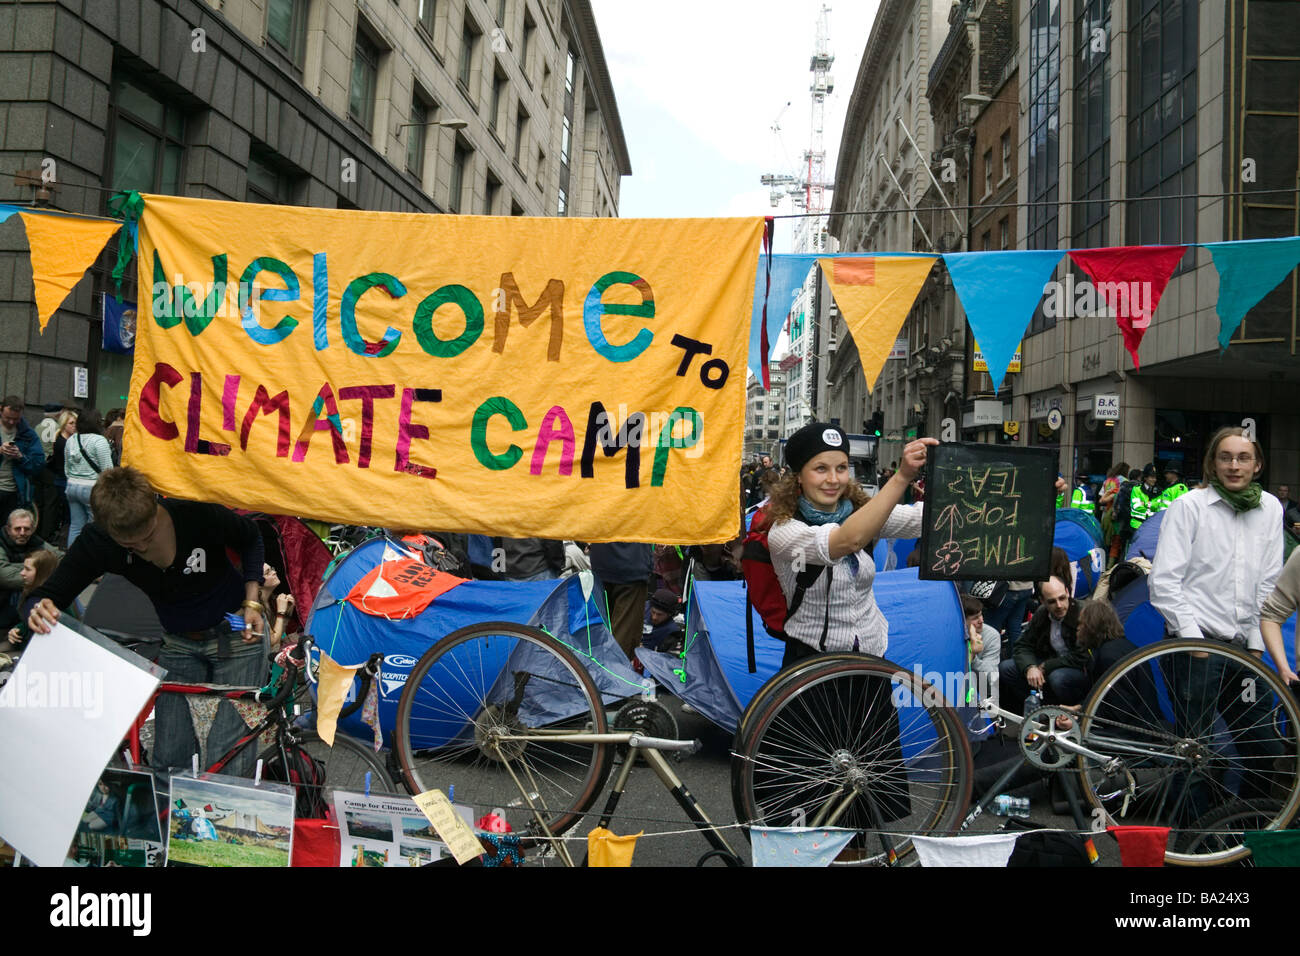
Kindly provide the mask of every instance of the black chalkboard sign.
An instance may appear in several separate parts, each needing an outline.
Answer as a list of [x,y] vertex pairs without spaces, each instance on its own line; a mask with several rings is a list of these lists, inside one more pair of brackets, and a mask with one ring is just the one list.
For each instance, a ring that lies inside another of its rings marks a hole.
[[924,579],[955,580],[1040,580],[1049,576],[1055,517],[1055,482],[1058,471],[1055,450],[972,443],[945,443],[931,449],[927,471],[919,576]]

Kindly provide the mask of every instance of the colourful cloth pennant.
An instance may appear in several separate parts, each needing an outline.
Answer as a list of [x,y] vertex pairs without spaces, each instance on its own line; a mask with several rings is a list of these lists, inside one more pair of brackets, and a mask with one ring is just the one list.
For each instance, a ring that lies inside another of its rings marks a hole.
[[42,334],[50,319],[92,264],[108,240],[121,224],[114,221],[20,212],[26,231],[31,254],[35,299]]
[[1167,847],[1170,828],[1150,826],[1110,826],[1106,829],[1115,837],[1119,845],[1122,865],[1126,867],[1163,867]]
[[322,651],[320,655],[318,673],[316,730],[321,739],[332,748],[336,732],[338,717],[348,690],[361,666],[343,667]]
[[822,258],[819,262],[841,313],[857,347],[868,390],[873,388],[901,328],[937,256],[856,257]]
[[1035,307],[1044,294],[1044,288],[1063,254],[1063,250],[1008,250],[943,254],[944,259],[974,335],[981,345],[995,389],[1000,389],[1009,363],[1032,317]]
[[643,831],[633,835],[617,836],[607,829],[598,827],[588,833],[588,866],[593,867],[630,867],[637,839],[642,835]]
[[1132,358],[1135,368],[1139,367],[1138,348],[1172,274],[1185,253],[1186,246],[1130,246],[1071,251],[1070,256],[1091,278],[1099,296],[1116,311],[1116,322],[1122,333],[1126,348]]
[[826,867],[831,864],[857,832],[851,829],[794,827],[776,828],[755,826],[750,829],[754,867]]
[[763,311],[766,300],[766,330],[769,346],[774,344],[788,316],[794,295],[803,284],[818,256],[810,254],[776,254],[771,256],[770,287],[767,275],[767,253],[760,255],[755,278],[755,290],[750,334],[749,365],[760,381],[764,381],[764,372],[770,357],[760,348],[764,328]]
[[1225,350],[1247,312],[1283,280],[1300,261],[1300,236],[1275,239],[1245,240],[1201,244],[1210,251],[1219,276],[1219,292],[1216,309],[1220,319],[1219,343],[1221,350]]
[[915,836],[912,840],[922,867],[1005,867],[1021,834],[1013,832],[970,836],[948,837],[929,837]]
[[15,213],[20,211],[20,207],[7,204],[0,204],[0,223],[2,223]]
[[1250,850],[1256,867],[1295,867],[1300,864],[1300,831],[1294,830],[1250,831],[1244,834],[1243,841]]

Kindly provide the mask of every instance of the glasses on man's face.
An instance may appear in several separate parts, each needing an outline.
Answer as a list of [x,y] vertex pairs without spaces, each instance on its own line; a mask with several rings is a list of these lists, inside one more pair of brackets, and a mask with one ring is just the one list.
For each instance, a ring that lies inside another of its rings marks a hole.
[[1228,465],[1235,463],[1239,463],[1245,465],[1250,465],[1254,463],[1254,456],[1250,453],[1246,453],[1235,455],[1224,453],[1220,453],[1216,455],[1216,461],[1221,464]]

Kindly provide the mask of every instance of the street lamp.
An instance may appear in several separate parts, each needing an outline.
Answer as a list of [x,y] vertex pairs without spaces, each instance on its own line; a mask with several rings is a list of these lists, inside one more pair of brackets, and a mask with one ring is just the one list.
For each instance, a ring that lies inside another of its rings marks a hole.
[[983,94],[974,93],[972,94],[966,94],[961,97],[961,102],[963,106],[970,107],[977,107],[982,108],[993,103],[1004,103],[1013,104],[1020,108],[1020,112],[1024,112],[1018,99],[1007,99],[1003,98],[995,99]]
[[449,129],[458,130],[466,128],[468,124],[466,120],[456,118],[439,121],[432,121],[421,123],[406,123],[398,125],[395,132],[395,137],[400,138],[400,134],[402,130],[408,127],[427,127],[431,126],[444,127]]

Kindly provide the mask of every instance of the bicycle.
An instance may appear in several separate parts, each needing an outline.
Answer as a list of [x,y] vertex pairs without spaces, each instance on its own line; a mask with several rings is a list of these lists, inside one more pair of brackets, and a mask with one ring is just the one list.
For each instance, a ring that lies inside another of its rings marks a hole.
[[[1102,676],[1081,708],[1043,707],[1022,718],[986,703],[987,715],[1016,726],[1023,762],[1010,768],[954,829],[967,830],[1023,765],[1062,773],[1077,827],[1088,833],[1123,824],[1169,826],[1175,833],[1165,860],[1181,865],[1214,865],[1241,860],[1248,852],[1234,828],[1271,829],[1287,825],[1300,805],[1300,712],[1292,695],[1275,674],[1248,654],[1219,642],[1164,640],[1134,651]],[[841,703],[854,700],[852,681],[889,681],[894,700],[901,705],[926,690],[907,686],[906,675],[884,661],[836,655],[803,661],[776,675],[752,700],[737,735],[733,794],[739,819],[787,825],[802,817],[816,825],[833,818],[878,834],[883,853],[859,855],[862,862],[896,864],[910,848],[906,832],[939,834],[951,831],[967,797],[970,769],[961,720],[942,703],[940,713],[913,717],[910,727],[928,726],[928,748],[900,761],[885,752],[886,739],[879,733],[864,747],[851,722],[825,720],[825,715],[853,716]],[[891,775],[894,794],[921,792],[921,815],[913,798],[911,819],[888,819],[872,799],[871,776]],[[946,744],[938,718],[945,718],[954,741]],[[906,742],[909,724],[900,723],[899,738]]]
[[[273,732],[275,741],[260,753],[266,779],[292,784],[298,792],[299,816],[318,816],[324,804],[324,788],[357,791],[395,792],[395,785],[382,760],[364,744],[338,731],[333,746],[327,745],[316,732],[298,727],[290,708],[302,679],[310,641],[306,639],[281,651],[267,686],[259,688],[164,681],[160,684],[128,732],[125,753],[132,765],[141,767],[147,762],[142,743],[142,732],[158,697],[163,694],[184,694],[258,703],[266,709],[263,718],[220,756],[207,764],[206,773],[221,773],[234,759],[256,745],[264,733]],[[324,767],[324,779],[302,779],[301,767]],[[339,716],[345,716],[361,706],[369,674],[363,671],[363,687],[357,701]]]
[[495,811],[527,847],[553,851],[566,866],[575,864],[560,837],[592,809],[609,775],[616,747],[629,748],[597,825],[609,826],[638,756],[644,758],[712,848],[699,862],[717,858],[732,866],[742,862],[665,759],[660,751],[694,751],[698,743],[657,737],[645,731],[664,727],[651,706],[629,707],[622,718],[634,728],[611,731],[604,701],[577,653],[542,630],[510,623],[494,622],[464,627],[446,636],[427,651],[411,671],[399,702],[394,739],[398,763],[409,791],[416,794],[433,788],[454,789],[456,801]]

